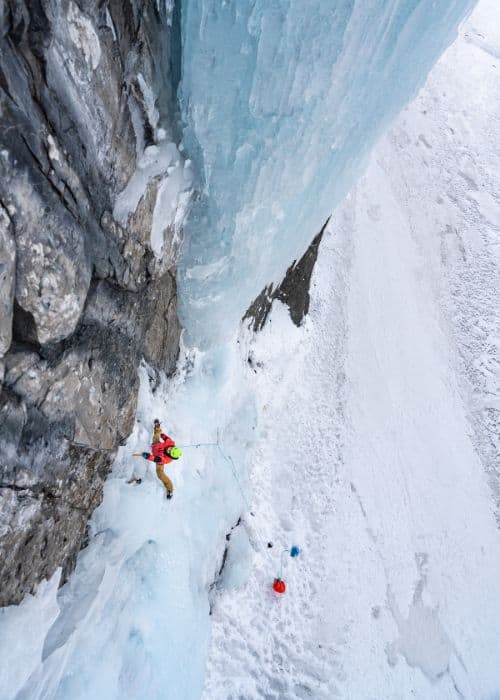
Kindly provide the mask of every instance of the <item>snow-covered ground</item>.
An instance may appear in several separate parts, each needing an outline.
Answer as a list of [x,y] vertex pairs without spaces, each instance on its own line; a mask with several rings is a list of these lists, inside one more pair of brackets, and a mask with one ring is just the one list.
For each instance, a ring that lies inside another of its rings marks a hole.
[[[377,147],[362,180],[334,216],[322,244],[313,279],[311,312],[302,328],[293,328],[285,308],[278,304],[263,332],[256,338],[245,336],[249,378],[257,395],[258,441],[250,456],[253,517],[246,517],[244,526],[254,546],[253,565],[246,585],[229,584],[215,602],[204,695],[207,700],[321,698],[450,698],[500,698],[500,535],[494,515],[498,513],[500,334],[500,17],[496,1],[483,0],[463,29],[460,37],[434,68],[424,89]],[[284,558],[287,593],[281,597],[270,588],[280,570],[280,553],[295,544],[303,550],[298,559]],[[228,566],[241,567],[241,557],[229,551]]]

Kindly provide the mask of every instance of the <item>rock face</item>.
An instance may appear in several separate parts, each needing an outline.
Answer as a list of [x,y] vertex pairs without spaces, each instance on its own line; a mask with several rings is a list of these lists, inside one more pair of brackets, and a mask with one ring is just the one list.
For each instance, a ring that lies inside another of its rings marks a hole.
[[153,253],[150,238],[154,221],[157,193],[167,175],[157,166],[153,177],[141,179],[142,191],[133,193],[138,201],[116,220],[113,215],[117,196],[126,189],[146,148],[150,153],[167,134],[172,140],[175,108],[171,85],[176,81],[176,22],[165,3],[143,3],[138,0],[78,0],[4,0],[0,5],[0,435],[0,605],[15,603],[61,565],[66,577],[82,544],[89,516],[101,500],[103,483],[116,451],[132,429],[138,388],[137,368],[143,357],[155,370],[174,371],[179,345],[172,227],[165,225],[161,254]]
[[295,325],[299,326],[309,310],[309,303],[310,297],[309,292],[312,273],[317,259],[318,251],[324,232],[329,222],[329,218],[320,231],[315,237],[306,251],[299,261],[294,261],[287,271],[281,283],[273,290],[272,284],[265,287],[246,312],[243,318],[251,325],[254,332],[261,330],[264,326],[271,310],[273,301],[278,300],[287,305],[292,320]]

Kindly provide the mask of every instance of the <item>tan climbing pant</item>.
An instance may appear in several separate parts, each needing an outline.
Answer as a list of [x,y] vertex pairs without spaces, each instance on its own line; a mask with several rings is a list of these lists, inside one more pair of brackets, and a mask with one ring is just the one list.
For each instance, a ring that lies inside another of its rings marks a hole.
[[166,488],[168,494],[173,494],[173,486],[172,482],[169,477],[165,474],[164,469],[165,465],[161,464],[156,464],[156,473],[158,477],[162,482]]

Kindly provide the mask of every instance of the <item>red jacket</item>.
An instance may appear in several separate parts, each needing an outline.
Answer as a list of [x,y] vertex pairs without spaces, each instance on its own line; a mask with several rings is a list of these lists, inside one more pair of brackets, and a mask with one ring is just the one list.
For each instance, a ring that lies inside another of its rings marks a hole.
[[175,442],[169,437],[165,434],[161,434],[161,442],[157,443],[153,443],[151,447],[151,452],[148,456],[147,459],[156,463],[163,464],[167,464],[174,460],[165,453],[167,448],[175,446]]

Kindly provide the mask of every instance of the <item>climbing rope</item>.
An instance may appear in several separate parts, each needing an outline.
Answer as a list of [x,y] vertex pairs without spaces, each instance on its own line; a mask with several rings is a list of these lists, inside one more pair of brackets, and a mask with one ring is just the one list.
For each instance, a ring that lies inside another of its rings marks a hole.
[[229,467],[233,477],[237,485],[244,502],[250,512],[250,505],[245,495],[240,482],[237,476],[234,461],[230,455],[226,455],[223,450],[220,443],[220,433],[217,429],[217,442],[204,442],[181,445],[178,447],[184,448],[193,447],[197,448],[203,446],[216,446],[224,460],[229,464]]
[[205,443],[201,442],[201,443],[178,445],[177,446],[181,448],[193,447],[197,448],[201,446],[215,446],[219,444],[215,442],[209,442]]
[[[231,455],[224,452],[221,445],[220,434],[220,430],[217,429],[217,442],[204,442],[180,445],[178,447],[185,448],[191,447],[198,448],[204,446],[216,446],[222,457],[228,465],[232,475],[238,487],[243,501],[246,506],[249,513],[253,515],[250,504],[245,494],[240,481],[237,475],[235,463]],[[283,566],[283,557],[286,553],[293,558],[299,556],[300,550],[298,546],[294,545],[289,549],[285,549],[281,552],[280,559],[280,571],[279,576],[275,577],[272,585],[273,589],[276,593],[283,594],[286,590],[286,586],[285,582],[282,578]],[[273,546],[269,541],[266,546],[255,529],[252,527],[254,538],[260,546],[262,551],[266,553],[269,559],[274,565],[274,561],[269,550]]]
[[284,554],[288,554],[293,558],[297,557],[300,553],[300,549],[297,545],[293,545],[290,549],[285,549],[281,552],[280,559],[280,573],[278,577],[279,580],[283,579],[282,578],[283,564],[283,556]]
[[251,507],[244,493],[243,489],[239,480],[236,473],[236,469],[234,461],[230,455],[225,455],[219,443],[218,448],[222,456],[230,466],[230,469],[234,479],[238,487],[243,500],[249,512],[251,512]]

